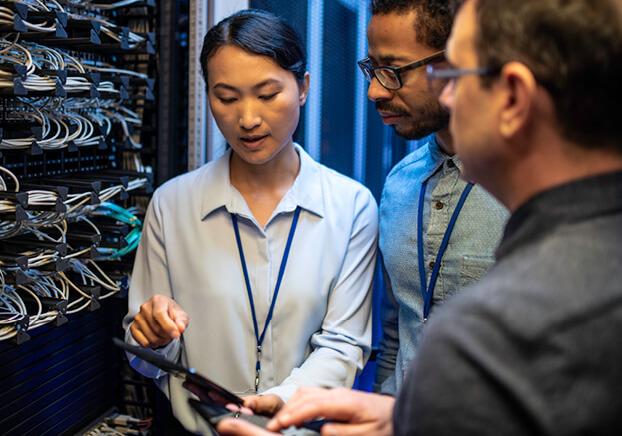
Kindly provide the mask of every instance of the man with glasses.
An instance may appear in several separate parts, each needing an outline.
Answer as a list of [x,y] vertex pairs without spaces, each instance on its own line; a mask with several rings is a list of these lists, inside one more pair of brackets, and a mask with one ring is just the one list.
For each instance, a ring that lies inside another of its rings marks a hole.
[[488,275],[434,318],[421,345],[421,352],[397,403],[395,422],[401,422],[399,434],[556,435],[618,435],[622,429],[622,399],[616,388],[622,386],[622,279],[622,130],[619,120],[619,102],[622,88],[622,0],[466,0],[459,11],[447,48],[448,65],[429,68],[430,82],[444,84],[440,100],[451,112],[451,129],[466,177],[479,183],[512,212],[496,255],[498,261]]
[[[448,46],[448,65],[431,67],[430,80],[445,84],[440,99],[451,111],[451,130],[467,177],[480,183],[512,211],[497,253],[497,263],[486,277],[446,305],[426,328],[420,349],[394,408],[390,397],[345,390],[306,389],[295,395],[268,427],[276,431],[318,416],[337,421],[323,428],[323,434],[438,435],[618,435],[622,426],[622,397],[617,390],[622,384],[622,286],[620,278],[622,259],[622,135],[618,109],[622,86],[622,0],[466,0],[457,16]],[[250,428],[230,423],[236,434],[244,434]]]
[[462,164],[454,152],[454,144],[448,129],[449,113],[439,103],[433,89],[428,89],[425,66],[445,65],[444,47],[451,29],[452,17],[448,0],[373,0],[371,4],[372,16],[368,28],[369,56],[358,63],[369,82],[368,96],[374,103],[384,123],[392,126],[399,135],[409,139],[421,140],[422,145],[396,165],[387,178],[380,205],[380,245],[383,261],[386,291],[382,309],[383,337],[381,341],[375,390],[393,395],[398,391],[410,362],[415,357],[421,332],[428,316],[445,300],[482,277],[493,262],[493,252],[500,238],[507,213],[490,195],[477,186],[464,180],[461,174]]

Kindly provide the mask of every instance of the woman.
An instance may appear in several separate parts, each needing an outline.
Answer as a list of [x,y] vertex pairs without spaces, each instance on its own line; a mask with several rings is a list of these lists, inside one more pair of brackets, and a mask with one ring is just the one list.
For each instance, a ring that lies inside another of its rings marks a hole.
[[[231,148],[222,158],[170,181],[156,190],[147,213],[142,240],[135,261],[129,300],[126,340],[154,349],[174,360],[179,359],[236,393],[251,396],[245,403],[259,412],[275,411],[300,386],[351,386],[357,371],[362,369],[370,348],[370,292],[376,251],[377,211],[373,197],[363,186],[313,161],[292,139],[310,86],[303,49],[295,30],[270,13],[247,9],[225,19],[209,31],[205,38],[201,59],[212,114]],[[166,389],[176,415],[188,429],[199,429],[187,405],[187,393],[179,384],[135,357],[130,363],[139,371],[169,385]]]

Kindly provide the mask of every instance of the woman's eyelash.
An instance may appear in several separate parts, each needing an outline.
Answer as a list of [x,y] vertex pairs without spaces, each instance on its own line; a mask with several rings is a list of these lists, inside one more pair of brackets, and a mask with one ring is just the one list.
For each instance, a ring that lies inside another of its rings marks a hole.
[[274,98],[278,93],[274,93],[272,94],[264,95],[260,95],[259,98],[263,100],[270,100]]

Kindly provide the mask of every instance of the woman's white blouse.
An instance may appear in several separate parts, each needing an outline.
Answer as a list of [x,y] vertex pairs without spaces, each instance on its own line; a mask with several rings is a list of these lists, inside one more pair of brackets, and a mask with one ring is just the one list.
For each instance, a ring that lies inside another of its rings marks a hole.
[[[219,159],[166,183],[155,192],[147,212],[141,242],[136,256],[129,295],[129,312],[124,323],[128,342],[134,342],[127,328],[142,303],[157,294],[171,297],[189,314],[190,322],[181,342],[176,340],[159,351],[169,358],[181,362],[234,392],[243,395],[254,393],[256,345],[250,308],[230,214],[237,214],[243,247],[250,278],[260,332],[264,326],[294,211],[298,205],[302,210],[274,311],[263,345],[259,392],[277,394],[286,401],[299,386],[350,386],[367,359],[371,343],[371,291],[377,244],[377,205],[369,190],[358,183],[316,162],[296,144],[301,162],[299,174],[263,229],[257,224],[243,197],[230,183],[229,170],[230,150]],[[131,365],[146,376],[156,378],[170,398],[175,414],[188,429],[203,427],[189,409],[186,392],[177,381],[132,355]]]

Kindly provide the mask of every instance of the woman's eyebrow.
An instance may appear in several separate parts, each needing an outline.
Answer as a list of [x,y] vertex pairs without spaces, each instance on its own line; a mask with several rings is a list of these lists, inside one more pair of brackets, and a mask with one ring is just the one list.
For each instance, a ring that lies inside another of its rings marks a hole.
[[[271,85],[281,85],[281,83],[278,79],[269,78],[258,83],[252,86],[253,90],[257,90],[266,86]],[[236,92],[239,92],[239,89],[231,85],[222,82],[218,82],[212,87],[215,89],[220,88]]]
[[254,89],[258,89],[268,85],[274,84],[275,85],[280,85],[281,83],[280,81],[275,79],[269,78],[253,86]]
[[235,92],[239,92],[239,90],[235,87],[226,83],[218,82],[213,87],[214,89],[218,88],[222,88],[228,90],[234,91]]

